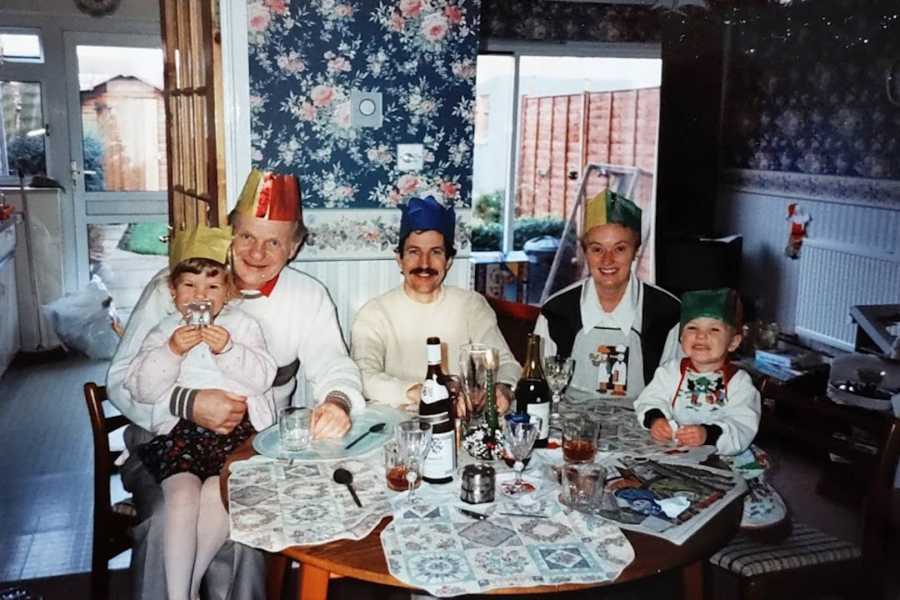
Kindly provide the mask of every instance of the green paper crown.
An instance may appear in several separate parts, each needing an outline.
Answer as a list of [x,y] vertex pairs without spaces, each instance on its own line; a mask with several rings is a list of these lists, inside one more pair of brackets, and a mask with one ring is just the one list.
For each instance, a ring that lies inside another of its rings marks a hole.
[[642,211],[634,202],[624,196],[606,189],[596,196],[587,200],[584,213],[584,233],[597,226],[608,224],[618,224],[634,230],[640,238],[641,232],[641,223]]
[[683,329],[686,324],[696,318],[705,317],[717,319],[733,327],[738,327],[741,316],[741,309],[738,295],[735,290],[728,288],[704,290],[686,292],[682,297],[681,306],[680,328]]

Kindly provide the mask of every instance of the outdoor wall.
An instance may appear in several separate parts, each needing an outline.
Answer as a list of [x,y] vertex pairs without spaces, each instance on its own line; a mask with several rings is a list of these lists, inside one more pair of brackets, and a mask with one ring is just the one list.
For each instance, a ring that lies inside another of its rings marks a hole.
[[[885,75],[891,61],[900,56],[900,26],[894,1],[838,0],[827,3],[802,3],[758,13],[746,24],[733,26],[726,85],[722,176],[716,213],[719,232],[744,234],[744,292],[768,300],[765,312],[788,329],[844,346],[852,343],[854,328],[847,319],[849,305],[900,302],[900,126],[900,107],[890,103],[885,92]],[[783,254],[788,232],[787,206],[795,202],[812,217],[808,240],[796,261]]]
[[[391,256],[396,242],[400,211],[395,207],[415,195],[432,194],[463,209],[471,206],[471,152],[473,132],[472,110],[479,21],[479,0],[445,1],[401,0],[389,3],[367,0],[353,2],[253,0],[248,4],[252,162],[257,167],[295,173],[300,177],[311,235],[301,258]],[[380,129],[351,127],[350,90],[355,89],[382,93],[384,122]],[[401,143],[422,143],[425,148],[423,169],[417,172],[401,171],[397,163],[397,145]],[[463,225],[457,235],[458,246],[466,252],[469,238]]]

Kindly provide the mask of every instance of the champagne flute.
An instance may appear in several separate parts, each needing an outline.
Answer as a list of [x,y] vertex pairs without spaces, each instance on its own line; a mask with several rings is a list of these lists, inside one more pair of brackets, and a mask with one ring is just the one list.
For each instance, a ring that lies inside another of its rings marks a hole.
[[415,503],[416,497],[417,480],[419,476],[419,471],[431,444],[432,434],[432,425],[418,418],[414,418],[397,425],[396,436],[402,458],[406,468],[406,477],[409,484],[409,493],[408,500],[410,504]]
[[487,387],[496,379],[496,370],[499,363],[499,353],[497,349],[485,344],[473,343],[464,345],[460,348],[459,363],[460,395],[463,401],[464,415],[466,421],[478,421],[485,406],[488,393]]
[[541,419],[533,415],[523,415],[515,414],[507,417],[503,438],[505,449],[515,460],[514,467],[515,479],[512,484],[504,488],[507,493],[514,495],[534,489],[522,481],[522,473],[525,467],[524,462],[528,457],[541,430]]
[[544,374],[552,393],[551,422],[555,425],[559,417],[559,407],[561,399],[561,392],[567,385],[574,371],[574,359],[561,356],[548,356],[544,358]]

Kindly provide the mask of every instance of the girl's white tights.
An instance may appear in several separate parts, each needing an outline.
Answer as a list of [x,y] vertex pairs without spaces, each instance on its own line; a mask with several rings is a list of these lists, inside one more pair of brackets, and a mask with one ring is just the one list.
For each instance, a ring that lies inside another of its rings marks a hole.
[[200,584],[207,568],[215,555],[229,535],[228,515],[221,501],[218,477],[211,477],[202,482],[197,476],[190,473],[177,473],[161,482],[165,503],[164,556],[168,600],[193,600],[199,597]]

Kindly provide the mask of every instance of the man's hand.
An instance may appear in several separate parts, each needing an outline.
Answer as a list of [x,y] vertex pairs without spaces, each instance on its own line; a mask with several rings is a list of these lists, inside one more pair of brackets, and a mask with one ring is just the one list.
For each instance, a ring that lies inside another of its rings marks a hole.
[[667,442],[672,440],[673,436],[673,432],[667,419],[659,417],[652,422],[650,429],[651,438],[656,441],[661,442]]
[[218,434],[228,434],[241,422],[247,410],[246,397],[229,393],[219,389],[206,389],[198,391],[194,401],[191,421]]
[[181,356],[185,354],[202,341],[201,333],[197,327],[185,325],[177,328],[172,334],[169,340],[169,348],[175,354]]
[[412,386],[406,391],[406,398],[407,402],[402,406],[400,408],[410,413],[417,414],[420,401],[423,384],[419,383]]
[[676,441],[681,445],[691,447],[701,446],[705,444],[707,435],[706,430],[702,425],[687,425],[679,427],[675,435]]
[[223,327],[214,325],[210,325],[199,329],[203,341],[207,343],[214,354],[218,354],[224,351],[229,345],[231,339],[228,330]]
[[327,398],[325,401],[314,409],[311,418],[311,431],[313,439],[317,439],[338,438],[344,435],[351,427],[351,421],[343,402],[339,400],[333,401]]
[[497,411],[499,415],[503,415],[507,413],[512,405],[513,401],[513,394],[509,385],[501,383],[495,385],[495,395],[497,407]]

